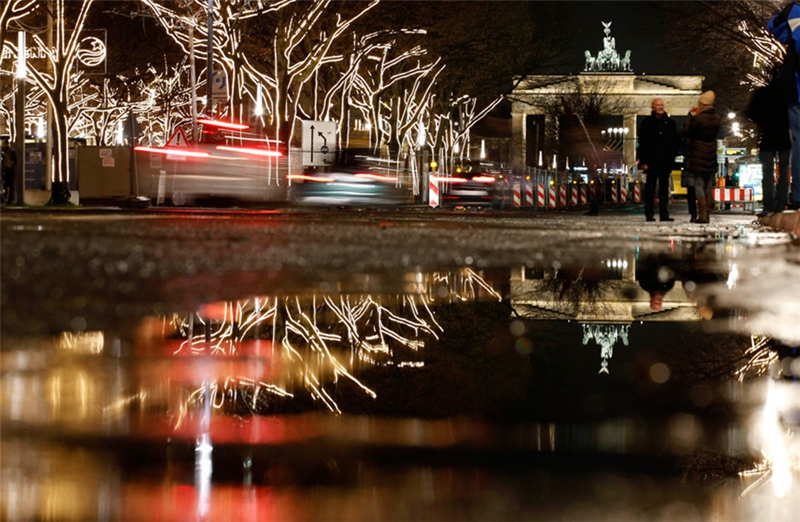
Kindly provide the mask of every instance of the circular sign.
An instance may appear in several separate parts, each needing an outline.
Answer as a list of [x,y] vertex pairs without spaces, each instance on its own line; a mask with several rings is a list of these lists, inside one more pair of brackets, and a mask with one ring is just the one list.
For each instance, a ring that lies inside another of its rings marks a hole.
[[329,147],[328,149],[327,145],[323,145],[320,149],[321,152],[326,154],[327,153],[329,152]]

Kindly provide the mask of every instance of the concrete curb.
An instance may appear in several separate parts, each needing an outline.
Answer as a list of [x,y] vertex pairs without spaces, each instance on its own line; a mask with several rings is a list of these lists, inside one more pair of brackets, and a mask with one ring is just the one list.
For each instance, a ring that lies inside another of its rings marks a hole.
[[759,223],[775,229],[793,233],[796,235],[800,235],[800,211],[784,211],[779,213],[769,215],[758,219]]

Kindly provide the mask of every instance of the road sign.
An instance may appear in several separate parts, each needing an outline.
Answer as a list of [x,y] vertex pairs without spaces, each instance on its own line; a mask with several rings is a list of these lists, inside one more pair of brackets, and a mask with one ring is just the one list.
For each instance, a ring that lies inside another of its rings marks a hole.
[[304,167],[309,166],[321,166],[330,165],[333,163],[337,149],[336,144],[336,138],[337,122],[302,120],[302,164]]
[[212,72],[211,82],[212,96],[212,101],[215,103],[227,103],[228,99],[228,80],[226,72],[223,70],[217,69]]
[[166,145],[168,147],[179,147],[186,148],[189,146],[188,141],[181,127],[177,127],[171,136]]

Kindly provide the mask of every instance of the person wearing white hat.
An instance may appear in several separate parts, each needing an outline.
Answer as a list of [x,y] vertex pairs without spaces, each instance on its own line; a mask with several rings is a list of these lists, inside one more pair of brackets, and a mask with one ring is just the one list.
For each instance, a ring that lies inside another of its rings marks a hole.
[[713,105],[715,101],[715,95],[713,91],[706,91],[700,97],[696,108],[691,111],[684,123],[683,134],[687,142],[688,155],[686,168],[691,172],[694,178],[698,217],[696,223],[710,223],[710,212],[714,205],[713,196],[713,189],[716,183],[717,164],[716,141],[720,128],[720,118],[715,112]]

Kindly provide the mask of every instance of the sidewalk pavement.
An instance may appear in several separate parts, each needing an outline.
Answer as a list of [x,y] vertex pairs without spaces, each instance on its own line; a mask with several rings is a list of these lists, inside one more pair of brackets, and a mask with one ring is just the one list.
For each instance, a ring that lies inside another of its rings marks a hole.
[[758,218],[759,223],[775,229],[793,233],[800,236],[800,211],[791,210],[767,215],[767,216]]

